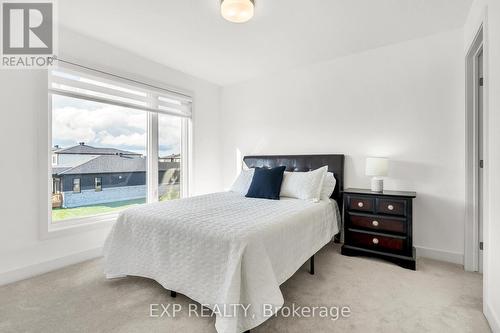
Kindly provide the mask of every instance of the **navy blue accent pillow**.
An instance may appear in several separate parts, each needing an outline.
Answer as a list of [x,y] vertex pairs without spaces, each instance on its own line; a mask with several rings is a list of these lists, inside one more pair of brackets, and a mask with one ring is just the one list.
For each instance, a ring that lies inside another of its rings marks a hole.
[[286,168],[285,166],[281,166],[270,169],[256,168],[255,170],[250,187],[245,197],[254,198],[259,198],[268,199],[279,200],[282,181],[284,172]]

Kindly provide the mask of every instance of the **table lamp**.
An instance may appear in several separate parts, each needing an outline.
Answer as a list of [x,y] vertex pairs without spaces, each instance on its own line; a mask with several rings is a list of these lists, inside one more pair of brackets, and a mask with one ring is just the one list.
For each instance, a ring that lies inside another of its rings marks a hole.
[[383,192],[383,178],[381,177],[387,176],[388,172],[388,159],[384,158],[374,157],[368,157],[366,160],[366,175],[372,177],[371,184],[371,192]]

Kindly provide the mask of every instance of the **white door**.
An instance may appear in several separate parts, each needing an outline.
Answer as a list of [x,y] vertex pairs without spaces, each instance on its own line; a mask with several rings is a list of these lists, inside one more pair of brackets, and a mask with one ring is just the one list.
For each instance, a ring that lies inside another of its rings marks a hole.
[[477,88],[478,86],[477,93],[478,126],[477,134],[479,167],[478,170],[478,211],[479,241],[480,247],[478,264],[479,262],[479,272],[483,272],[483,191],[484,187],[483,180],[484,153],[483,122],[483,87],[484,83],[483,74],[483,52],[482,50],[478,53],[477,60]]

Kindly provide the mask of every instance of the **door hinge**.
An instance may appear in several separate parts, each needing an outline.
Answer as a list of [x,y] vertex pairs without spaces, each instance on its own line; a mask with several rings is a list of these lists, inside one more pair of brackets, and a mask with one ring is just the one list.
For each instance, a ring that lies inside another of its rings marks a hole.
[[484,168],[484,160],[480,160],[479,163],[479,168]]
[[484,244],[485,243],[481,242],[479,244],[479,248],[482,252],[484,245]]
[[479,86],[484,86],[484,78],[480,78],[479,81]]

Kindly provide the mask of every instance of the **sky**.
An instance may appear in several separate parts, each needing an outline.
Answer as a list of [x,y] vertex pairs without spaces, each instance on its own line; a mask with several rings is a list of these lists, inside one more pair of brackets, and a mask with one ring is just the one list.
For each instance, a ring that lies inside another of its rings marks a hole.
[[[83,141],[87,145],[98,147],[109,147],[146,154],[147,126],[147,112],[63,96],[53,95],[52,130],[52,140],[53,146],[58,145],[63,148],[73,146]],[[160,156],[180,153],[181,118],[159,114],[159,144]]]

